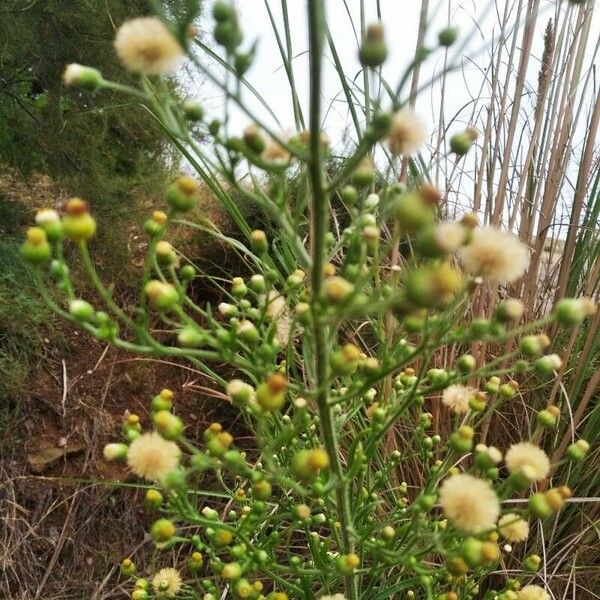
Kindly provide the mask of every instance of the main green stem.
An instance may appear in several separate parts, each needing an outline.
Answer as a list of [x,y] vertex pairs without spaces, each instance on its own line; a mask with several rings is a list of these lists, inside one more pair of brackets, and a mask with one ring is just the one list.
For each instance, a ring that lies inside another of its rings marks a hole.
[[[312,188],[312,270],[311,274],[312,300],[316,364],[316,399],[325,447],[329,457],[331,473],[336,480],[336,496],[338,517],[341,525],[342,550],[345,555],[354,551],[354,542],[351,534],[352,522],[349,488],[340,460],[336,433],[328,400],[328,328],[322,317],[323,268],[325,261],[325,239],[328,228],[329,200],[324,181],[322,147],[320,140],[321,120],[321,94],[322,62],[325,34],[325,13],[323,0],[308,0],[310,85],[310,143],[309,172]],[[355,576],[346,576],[346,595],[349,600],[357,600],[358,594]]]

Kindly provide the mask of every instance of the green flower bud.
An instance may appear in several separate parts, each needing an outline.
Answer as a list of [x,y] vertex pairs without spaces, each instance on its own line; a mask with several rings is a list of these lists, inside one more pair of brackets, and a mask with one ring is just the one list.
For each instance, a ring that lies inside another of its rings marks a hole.
[[554,317],[559,324],[566,326],[574,326],[580,324],[586,316],[583,303],[576,299],[571,298],[567,299],[563,299],[557,303],[554,309]]
[[488,469],[485,473],[486,477],[491,480],[495,480],[499,478],[499,469],[496,467],[495,467]]
[[499,394],[501,398],[506,399],[511,399],[515,397],[518,387],[516,382],[511,382],[503,384],[499,387]]
[[232,562],[224,565],[220,575],[225,579],[229,581],[234,581],[239,579],[243,573],[242,568],[237,562]]
[[333,374],[344,376],[349,375],[355,372],[361,358],[361,352],[354,344],[346,344],[339,350],[333,352],[330,357],[330,364]]
[[204,114],[204,110],[201,104],[197,101],[192,99],[188,99],[183,102],[182,107],[183,112],[186,119],[193,122],[200,121],[203,119]]
[[100,71],[91,67],[85,66],[76,63],[72,63],[67,66],[63,74],[63,81],[68,86],[77,87],[89,91],[94,91],[102,87],[104,81]]
[[365,38],[362,43],[359,52],[359,57],[362,65],[374,68],[382,65],[386,58],[388,53],[384,38],[384,30],[381,23],[376,23],[368,26]]
[[524,359],[518,359],[514,364],[514,371],[517,373],[526,373],[529,369],[529,363]]
[[450,139],[450,148],[453,153],[460,157],[468,153],[473,143],[472,138],[465,132],[454,134]]
[[234,136],[228,138],[225,142],[225,147],[229,150],[231,154],[235,155],[239,154],[246,153],[248,150],[247,146],[242,138]]
[[537,416],[537,421],[542,427],[553,428],[557,425],[557,419],[560,414],[559,409],[555,406],[549,406],[548,408],[539,412]]
[[571,459],[575,461],[581,461],[585,456],[589,450],[590,446],[588,442],[583,439],[581,439],[576,442],[568,447],[567,452],[567,456]]
[[184,265],[179,272],[179,275],[182,281],[187,282],[192,281],[196,277],[197,273],[196,268],[191,265]]
[[152,524],[150,532],[153,539],[156,543],[164,543],[170,541],[174,537],[176,532],[176,528],[172,521],[165,519],[159,519]]
[[287,389],[288,383],[285,377],[278,373],[274,373],[268,376],[267,380],[259,385],[256,389],[256,400],[259,405],[264,411],[269,412],[280,410],[285,402],[285,394]]
[[144,502],[146,507],[153,510],[160,508],[163,502],[163,497],[161,493],[157,490],[153,489],[148,489],[145,495]]
[[67,265],[63,262],[58,260],[53,260],[50,265],[50,272],[55,279],[61,280],[67,277],[69,273],[69,269]]
[[271,484],[267,481],[263,479],[254,484],[252,491],[253,497],[260,500],[270,500],[272,493],[272,488]]
[[264,276],[259,274],[255,274],[250,278],[249,282],[249,286],[251,290],[257,294],[263,294],[266,290],[266,282]]
[[343,188],[341,193],[341,197],[343,201],[351,206],[357,202],[358,198],[358,193],[355,187],[350,185],[348,185]]
[[66,205],[66,213],[63,218],[62,223],[65,235],[70,239],[76,242],[81,242],[89,240],[95,235],[97,226],[95,221],[89,212],[87,203],[79,198],[71,198]]
[[225,21],[218,22],[214,30],[214,38],[217,43],[225,48],[230,54],[241,44],[243,37],[236,19],[229,19]]
[[519,351],[524,355],[529,357],[533,357],[537,356],[542,353],[544,348],[542,340],[539,335],[529,335],[522,338],[519,343]]
[[342,303],[350,297],[355,292],[355,286],[343,278],[338,276],[327,277],[325,281],[324,290],[327,300],[332,304],[338,304]]
[[155,249],[155,253],[158,264],[162,266],[167,266],[174,265],[177,261],[177,256],[174,249],[170,243],[166,241],[162,240],[156,244]]
[[126,433],[129,431],[141,432],[141,425],[140,420],[138,415],[134,414],[129,414],[123,424],[123,432]]
[[159,311],[167,311],[174,307],[179,301],[179,295],[176,289],[172,284],[160,281],[161,280],[150,280],[145,286],[144,291],[152,307]]
[[267,252],[269,246],[266,234],[263,230],[254,230],[251,234],[250,238],[252,250],[259,256]]
[[145,221],[144,226],[144,230],[147,235],[152,238],[160,236],[164,233],[165,227],[168,217],[166,213],[162,211],[154,211],[151,218]]
[[234,405],[239,406],[246,406],[252,400],[254,393],[254,389],[248,384],[238,379],[234,379],[227,383],[226,394],[231,400]]
[[234,7],[227,2],[221,0],[217,0],[213,5],[212,14],[214,19],[219,22],[222,22],[236,19],[237,16]]
[[499,303],[495,311],[496,318],[501,322],[519,321],[523,315],[524,310],[524,306],[521,300],[513,298],[509,298]]
[[129,429],[125,431],[125,435],[127,439],[127,441],[131,443],[141,435],[141,432],[134,429]]
[[237,317],[239,313],[238,309],[235,305],[228,303],[223,302],[218,305],[218,311],[223,317],[230,318]]
[[208,451],[211,455],[219,457],[223,457],[226,453],[233,442],[233,436],[228,432],[224,431],[217,434],[206,441],[206,447]]
[[393,212],[400,226],[405,233],[412,233],[421,231],[432,224],[435,217],[435,211],[434,206],[427,201],[420,193],[410,192],[400,196],[393,202]]
[[69,313],[77,319],[83,322],[87,322],[91,321],[94,317],[95,311],[92,305],[86,301],[81,299],[75,299],[69,302]]
[[168,204],[175,210],[182,212],[188,212],[196,203],[200,186],[196,180],[186,176],[181,176],[173,183],[167,187],[165,198]]
[[241,277],[234,277],[232,280],[232,286],[231,291],[233,296],[237,298],[243,298],[247,294],[248,290],[246,285]]
[[167,388],[165,388],[157,395],[153,398],[151,404],[151,408],[153,412],[164,411],[170,411],[172,408],[172,403],[174,395],[173,391]]
[[103,451],[103,455],[106,460],[110,461],[121,460],[125,460],[127,456],[128,448],[127,444],[119,443],[109,443],[104,447]]
[[439,45],[443,47],[449,47],[453,45],[458,37],[458,29],[454,27],[446,27],[439,32],[438,37]]
[[544,375],[553,375],[555,371],[561,370],[562,365],[562,361],[560,357],[556,354],[551,354],[540,357],[536,360],[534,364],[534,368],[539,374]]
[[453,433],[450,437],[448,444],[450,448],[459,453],[465,453],[471,450],[473,443],[473,429],[468,426],[461,426],[458,431]]
[[58,214],[55,210],[46,208],[47,209],[40,209],[36,214],[35,219],[36,225],[42,228],[46,233],[48,241],[54,242],[60,240],[63,236],[63,227]]
[[390,130],[394,117],[393,113],[387,112],[376,112],[372,117],[370,125],[370,130],[374,136],[379,139],[385,136]]
[[23,259],[32,264],[40,264],[47,261],[51,255],[51,249],[47,239],[46,231],[39,227],[30,227],[27,232],[27,238],[25,242],[21,247],[21,255]]
[[198,347],[204,344],[206,340],[205,334],[194,326],[189,325],[179,330],[177,336],[178,342],[182,347],[191,348]]
[[467,538],[461,545],[459,550],[462,557],[471,568],[474,568],[478,566],[482,563],[482,542],[475,538]]
[[441,263],[436,265],[418,268],[410,273],[407,278],[404,291],[408,300],[417,307],[424,308],[430,308],[447,305],[461,288],[462,278],[460,272],[449,263]]
[[239,324],[237,331],[239,338],[243,341],[250,344],[256,344],[260,339],[260,333],[252,322],[248,320],[242,320]]
[[244,131],[243,139],[247,146],[249,148],[257,154],[261,154],[265,150],[266,146],[266,142],[259,129],[256,125],[249,125]]
[[526,557],[523,563],[524,568],[528,571],[534,572],[538,571],[541,564],[541,559],[538,555],[534,554]]
[[494,446],[488,447],[483,444],[478,444],[475,448],[475,463],[478,468],[484,471],[486,471],[496,466],[502,459],[502,453],[496,448]]
[[290,288],[296,289],[301,287],[306,277],[306,273],[300,269],[296,269],[293,273],[289,275],[287,279],[287,283]]
[[493,376],[485,383],[484,387],[485,391],[491,394],[496,394],[499,392],[500,384],[500,380],[497,376]]
[[547,499],[545,494],[540,493],[536,493],[529,497],[528,506],[529,511],[534,517],[541,518],[545,518],[550,517],[553,511]]
[[352,175],[352,181],[355,186],[360,187],[365,187],[370,185],[374,182],[375,176],[375,172],[372,159],[368,157],[364,157],[359,163]]
[[185,489],[187,483],[185,470],[181,468],[177,468],[168,472],[161,480],[161,484],[168,490],[180,490]]
[[202,568],[204,561],[202,554],[197,551],[192,553],[192,554],[188,560],[187,565],[190,570],[194,573],[198,572]]
[[329,465],[329,459],[325,450],[321,448],[316,448],[308,450],[303,450],[296,454],[292,461],[292,469],[294,473],[299,479],[307,481],[313,481],[318,475],[322,471],[327,469]]
[[465,354],[458,359],[457,364],[458,368],[461,372],[466,373],[473,371],[476,367],[476,361],[474,357],[469,354]]
[[161,410],[153,414],[153,421],[154,425],[161,436],[168,440],[177,440],[181,437],[184,428],[184,424],[182,420],[166,410]]
[[236,74],[240,77],[244,75],[251,65],[253,61],[255,54],[255,49],[251,48],[250,52],[244,53],[236,53],[234,60],[234,67]]
[[337,568],[340,573],[347,576],[352,575],[355,570],[360,564],[360,560],[358,556],[353,553],[349,553],[351,554],[342,555],[337,558],[336,563]]
[[474,319],[471,323],[471,333],[475,339],[480,339],[489,333],[490,327],[490,323],[487,319],[483,319]]
[[437,385],[441,385],[445,383],[448,379],[448,372],[443,369],[432,368],[434,369],[429,369],[427,373],[427,377],[432,384]]
[[131,596],[132,600],[147,600],[149,596],[148,595],[147,591],[144,589],[136,589],[132,592]]
[[244,579],[240,579],[235,585],[234,590],[237,597],[243,599],[250,598],[255,596],[255,590],[248,580]]
[[434,507],[437,497],[435,494],[423,494],[418,498],[416,502],[419,507],[424,511],[429,511]]
[[[447,559],[446,566],[447,569],[450,574],[455,577],[461,577],[465,575],[469,570],[469,566],[464,558],[457,556],[452,556]],[[441,595],[443,596],[438,596],[438,600],[446,600],[446,594]]]
[[233,535],[230,531],[222,529],[218,529],[213,536],[213,540],[216,545],[221,547],[230,545],[233,540]]

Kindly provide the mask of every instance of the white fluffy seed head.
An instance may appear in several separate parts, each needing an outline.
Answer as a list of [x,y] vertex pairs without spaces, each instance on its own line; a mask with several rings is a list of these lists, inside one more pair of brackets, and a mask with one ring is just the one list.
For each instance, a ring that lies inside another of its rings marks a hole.
[[498,523],[498,528],[501,535],[507,540],[514,543],[525,541],[528,537],[529,533],[529,526],[528,522],[515,513],[509,513],[502,516]]
[[170,568],[164,568],[157,572],[152,581],[153,590],[162,597],[175,597],[177,593],[181,590],[182,584],[182,578],[177,570],[169,567]]
[[180,44],[161,20],[155,17],[140,17],[125,22],[118,30],[114,42],[116,53],[123,64],[129,71],[151,75],[165,75],[173,72],[182,61],[185,55],[184,51]]
[[388,143],[391,154],[400,155],[408,156],[414,154],[425,144],[427,137],[427,131],[424,123],[412,108],[404,108],[395,113],[393,118],[388,136]]
[[529,585],[524,587],[517,592],[517,596],[518,600],[550,600],[550,597],[546,591],[542,588],[536,585]]
[[550,470],[550,462],[548,457],[544,451],[537,446],[529,442],[521,442],[511,446],[507,452],[505,457],[505,461],[507,468],[510,473],[520,473],[524,475],[532,481],[539,481],[547,477]]
[[451,254],[457,251],[464,245],[467,240],[467,230],[464,225],[456,221],[442,221],[435,226],[434,234],[435,242],[440,249],[449,254]]
[[489,482],[464,473],[447,478],[441,485],[439,493],[439,500],[445,516],[459,529],[466,532],[475,534],[493,529],[500,513],[500,504],[496,494]]
[[460,249],[459,256],[466,270],[496,283],[505,284],[512,282],[520,278],[528,268],[530,259],[529,250],[514,234],[492,227],[474,230],[471,242]]
[[132,442],[127,453],[127,463],[131,470],[138,476],[151,481],[159,481],[169,472],[176,468],[179,464],[180,450],[176,443],[166,440],[158,432],[152,432],[141,435]]
[[474,395],[475,391],[473,388],[458,384],[454,384],[445,388],[442,394],[442,403],[456,414],[463,414],[469,411],[469,402]]

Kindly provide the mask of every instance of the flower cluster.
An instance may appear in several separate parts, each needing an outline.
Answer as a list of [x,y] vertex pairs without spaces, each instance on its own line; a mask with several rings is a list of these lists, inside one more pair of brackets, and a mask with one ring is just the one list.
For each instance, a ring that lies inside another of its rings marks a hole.
[[[147,489],[144,505],[155,515],[148,534],[158,550],[177,547],[178,564],[157,570],[150,579],[138,576],[132,559],[123,560],[120,573],[131,580],[133,599],[184,597],[284,600],[289,599],[357,600],[359,596],[384,598],[403,590],[413,598],[475,598],[480,582],[500,565],[514,544],[526,542],[532,520],[547,518],[561,510],[572,493],[557,476],[544,431],[558,426],[563,408],[552,403],[538,412],[535,431],[528,438],[502,448],[486,444],[489,422],[498,406],[512,402],[530,377],[541,387],[561,374],[562,358],[550,350],[549,326],[575,327],[597,310],[592,299],[564,299],[541,321],[522,323],[523,305],[516,297],[503,300],[485,317],[469,317],[475,295],[517,282],[528,271],[529,250],[515,235],[495,227],[479,228],[476,215],[466,214],[459,220],[442,220],[444,194],[423,174],[398,182],[376,171],[375,150],[380,146],[407,161],[427,142],[424,123],[397,98],[388,112],[378,106],[356,149],[337,169],[325,170],[331,142],[323,132],[302,130],[285,137],[256,122],[234,137],[218,119],[207,121],[199,103],[149,93],[148,80],[170,74],[185,57],[188,28],[147,16],[121,25],[113,45],[124,67],[141,76],[140,88],[118,87],[87,66],[68,65],[64,82],[92,90],[112,87],[143,99],[179,144],[195,150],[203,177],[242,226],[237,238],[195,221],[202,184],[185,174],[167,186],[164,202],[143,224],[148,246],[135,309],[121,307],[99,278],[88,250],[97,228],[86,201],[69,199],[62,216],[52,208],[39,211],[22,247],[23,258],[37,266],[41,289],[57,312],[96,337],[124,349],[152,356],[185,359],[212,379],[216,395],[231,402],[254,443],[246,451],[224,423],[212,422],[197,436],[171,389],[164,389],[148,402],[146,415],[129,414],[122,427],[123,441],[106,444],[104,458],[123,462]],[[227,281],[200,271],[179,248],[172,234],[174,224],[204,229],[243,257],[240,272]],[[229,3],[218,1],[213,5],[214,37],[238,83],[253,61],[253,48],[242,52],[243,37],[237,15]],[[549,593],[529,582],[535,561],[530,555],[524,563],[523,577],[506,578],[489,597],[499,600],[543,600]],[[358,55],[363,67],[375,71],[387,57],[382,25],[368,27]],[[73,242],[97,294],[93,302],[77,296],[63,249]],[[263,229],[251,229],[236,208],[235,193],[254,203],[265,214]],[[462,157],[477,140],[476,132],[470,128],[449,140],[452,151]],[[201,277],[220,293],[214,305],[197,298],[193,282]],[[589,445],[581,439],[566,449],[565,460],[583,460]],[[211,155],[188,133],[188,121],[203,128]],[[330,229],[328,207],[336,202],[345,215]],[[457,33],[449,28],[438,35],[441,49],[452,44]],[[56,291],[48,295],[44,271],[54,279]],[[239,89],[226,89],[227,95],[241,102]],[[509,504],[519,494],[528,498],[525,505]],[[488,343],[495,348],[491,359],[481,350]],[[402,482],[413,470],[417,463],[419,476]],[[242,168],[249,183],[239,183]]]

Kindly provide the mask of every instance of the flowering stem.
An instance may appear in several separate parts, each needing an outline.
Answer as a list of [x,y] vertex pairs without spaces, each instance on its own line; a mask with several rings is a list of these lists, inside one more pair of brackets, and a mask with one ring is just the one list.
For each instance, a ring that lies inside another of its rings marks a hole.
[[[309,173],[312,189],[312,268],[311,277],[316,366],[316,399],[325,446],[329,458],[331,471],[336,481],[337,510],[341,528],[343,552],[347,554],[353,552],[353,541],[350,534],[352,523],[348,483],[345,478],[340,460],[338,447],[331,410],[328,401],[328,329],[321,319],[323,271],[325,259],[325,239],[328,227],[329,203],[323,175],[320,135],[321,123],[321,86],[322,64],[325,30],[324,0],[308,0],[310,83],[310,112]],[[349,600],[357,600],[358,592],[355,578],[350,574],[346,579],[346,592]]]

